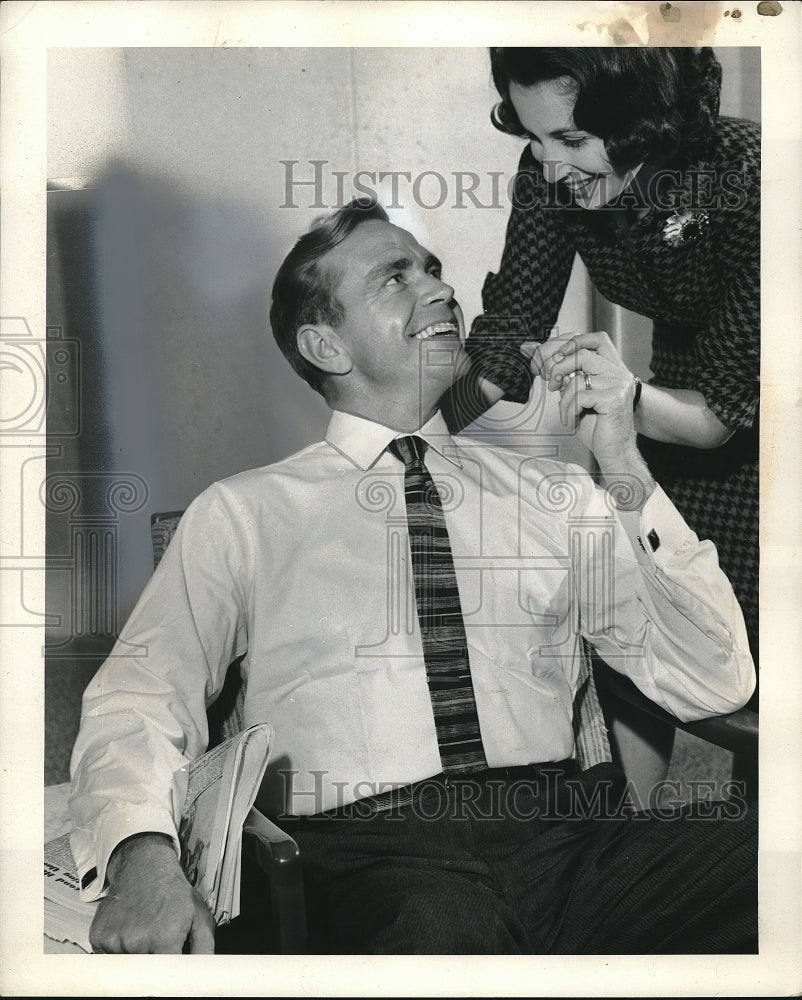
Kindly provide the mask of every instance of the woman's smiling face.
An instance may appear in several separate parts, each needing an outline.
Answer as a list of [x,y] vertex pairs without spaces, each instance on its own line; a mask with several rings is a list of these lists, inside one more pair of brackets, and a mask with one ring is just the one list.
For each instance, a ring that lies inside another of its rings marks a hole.
[[526,131],[535,158],[542,164],[546,180],[551,183],[560,182],[571,191],[577,204],[586,209],[597,209],[617,198],[633,179],[640,166],[622,173],[617,172],[608,159],[602,139],[576,127],[573,118],[576,88],[572,78],[564,77],[558,79],[543,81],[528,87],[512,82],[509,88],[509,96],[519,120]]

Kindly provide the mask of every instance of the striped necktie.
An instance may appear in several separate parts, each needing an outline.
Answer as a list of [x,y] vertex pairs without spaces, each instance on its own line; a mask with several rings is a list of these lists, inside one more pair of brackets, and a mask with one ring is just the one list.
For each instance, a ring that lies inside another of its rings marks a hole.
[[427,445],[420,437],[408,436],[393,441],[387,448],[405,464],[405,493],[408,528],[418,616],[422,640],[426,673],[431,699],[442,766],[445,773],[462,774],[487,768],[471,676],[466,637],[449,538],[439,493],[423,460]]

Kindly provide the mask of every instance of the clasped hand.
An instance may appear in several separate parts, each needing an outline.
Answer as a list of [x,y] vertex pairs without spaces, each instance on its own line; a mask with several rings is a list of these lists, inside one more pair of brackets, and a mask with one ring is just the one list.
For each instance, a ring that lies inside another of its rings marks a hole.
[[566,337],[553,335],[543,343],[524,343],[520,349],[531,359],[531,371],[546,382],[549,391],[560,393],[559,408],[561,423],[578,429],[583,440],[602,465],[607,454],[612,457],[624,446],[635,442],[633,411],[635,380],[605,332],[587,332]]

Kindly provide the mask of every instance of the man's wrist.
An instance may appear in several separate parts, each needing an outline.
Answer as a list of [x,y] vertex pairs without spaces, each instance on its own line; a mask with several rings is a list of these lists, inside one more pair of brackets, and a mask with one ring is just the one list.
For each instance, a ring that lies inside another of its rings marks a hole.
[[619,511],[640,511],[656,489],[657,485],[638,449],[634,447],[623,451],[615,459],[605,463],[598,461],[605,488]]
[[131,836],[120,842],[114,849],[107,864],[106,877],[109,884],[113,884],[131,866],[144,864],[163,864],[178,860],[173,843],[169,836],[163,833],[145,832]]

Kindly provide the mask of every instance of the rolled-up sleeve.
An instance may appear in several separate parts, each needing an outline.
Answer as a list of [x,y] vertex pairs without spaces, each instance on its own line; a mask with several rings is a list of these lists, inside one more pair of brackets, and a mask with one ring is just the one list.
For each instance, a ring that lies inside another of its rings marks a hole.
[[659,486],[639,512],[611,513],[609,498],[596,490],[576,528],[584,535],[582,546],[575,546],[575,576],[582,632],[611,667],[630,677],[647,696],[685,722],[734,711],[745,705],[754,690],[756,678],[740,607],[728,579],[719,567],[716,549],[710,541],[700,541]]
[[206,709],[221,690],[229,664],[246,649],[243,572],[248,560],[247,547],[232,529],[232,507],[225,491],[213,486],[189,506],[168,549],[140,598],[111,653],[84,693],[81,724],[71,760],[72,787],[69,807],[73,825],[71,843],[85,900],[103,894],[107,861],[119,842],[139,832],[166,833],[179,851],[177,828],[186,791],[186,764],[206,749],[208,738]]

